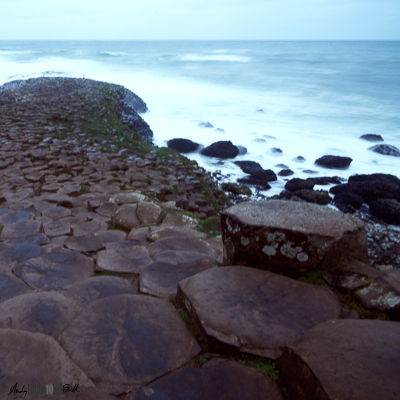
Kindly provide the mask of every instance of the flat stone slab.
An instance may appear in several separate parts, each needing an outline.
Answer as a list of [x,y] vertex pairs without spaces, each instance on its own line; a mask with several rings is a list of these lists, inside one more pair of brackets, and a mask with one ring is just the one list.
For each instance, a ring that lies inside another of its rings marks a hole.
[[68,220],[60,219],[62,220],[57,220],[49,223],[44,226],[44,231],[46,236],[50,238],[58,237],[59,236],[70,235],[71,233],[71,224]]
[[217,262],[213,259],[203,258],[192,262],[173,264],[160,261],[157,261],[142,270],[140,274],[140,289],[142,293],[147,293],[155,296],[168,298],[172,296],[176,296],[178,284],[180,281],[198,273],[217,266]]
[[69,249],[81,252],[88,253],[96,252],[105,248],[105,246],[99,234],[97,233],[90,234],[79,236],[74,236],[67,238],[64,242],[64,246]]
[[323,323],[311,329],[301,338],[287,348],[278,364],[279,369],[292,398],[303,400],[309,399],[372,400],[380,399],[391,400],[400,399],[400,339],[400,326],[399,322],[372,320],[332,320]]
[[113,249],[102,251],[98,254],[96,271],[108,271],[121,272],[134,273],[138,274],[142,269],[153,263],[146,248],[144,246],[130,245],[129,247],[125,247],[122,249]]
[[33,292],[20,295],[12,298],[0,304],[0,328],[7,328],[42,333],[57,338],[61,333],[69,322],[73,319],[80,309],[73,301],[56,292]]
[[254,202],[247,202],[236,205],[223,212],[221,218],[223,242],[224,246],[223,261],[224,265],[246,265],[270,270],[274,272],[297,276],[301,273],[317,269],[323,269],[343,259],[357,258],[368,261],[367,242],[366,230],[362,221],[324,206],[314,204],[290,201],[276,200]]
[[286,277],[257,269],[240,267],[221,267],[207,270],[184,280],[179,283],[178,288],[177,300],[181,307],[185,309],[198,330],[208,344],[216,350],[220,347],[224,350],[222,343],[237,348],[242,351],[274,359],[279,358],[285,346],[302,336],[305,332],[321,322],[339,317],[341,310],[340,302],[332,292],[324,287],[296,281]]
[[60,343],[70,358],[78,364],[101,390],[118,395],[128,389],[137,388],[181,366],[200,351],[200,347],[190,334],[182,320],[171,303],[148,296],[122,294],[101,299],[96,301],[85,308],[69,325],[60,336]]
[[93,261],[88,257],[76,252],[72,252],[65,249],[57,249],[59,250],[50,251],[40,256],[23,262],[17,265],[12,271],[27,283],[30,287],[46,290],[60,290],[89,278],[94,272],[94,268]]
[[126,240],[127,236],[127,235],[124,231],[116,230],[107,230],[109,231],[99,233],[103,243],[115,242],[118,242]]
[[203,240],[199,239],[194,239],[189,237],[185,238],[170,237],[165,239],[160,239],[153,243],[149,247],[149,253],[151,257],[155,256],[159,253],[169,250],[192,252],[208,255],[211,257],[216,257],[215,253],[211,245],[207,242]]
[[9,211],[5,213],[0,215],[0,225],[4,225],[16,222],[28,220],[32,220],[35,216],[31,213],[26,211],[16,211],[6,210]]
[[93,277],[75,285],[71,286],[63,292],[64,296],[70,298],[81,307],[85,306],[91,302],[106,297],[123,294],[137,294],[137,291],[129,280],[113,276],[100,276],[96,277]]
[[149,200],[150,199],[146,196],[142,194],[138,193],[117,193],[110,198],[110,201],[116,203],[117,205],[130,204],[138,203],[140,202]]
[[178,238],[188,238],[206,240],[208,236],[204,233],[196,230],[183,227],[165,226],[162,225],[157,227],[150,227],[150,231],[147,236],[147,239],[153,242],[155,241],[173,237]]
[[243,365],[237,362],[231,361],[226,361],[218,365],[210,367],[195,368],[191,367],[183,368],[157,380],[141,388],[137,393],[135,400],[148,400],[149,398],[160,399],[189,400],[187,399],[204,400],[218,399],[241,400],[282,400],[284,399],[278,386],[271,378],[267,377],[255,369]]
[[107,217],[111,217],[118,209],[118,205],[112,202],[104,202],[100,207],[96,208],[96,211],[99,215]]
[[137,216],[137,204],[125,204],[120,207],[112,217],[112,222],[115,227],[119,228],[128,229],[130,230],[140,225],[140,222]]
[[184,228],[193,229],[197,229],[198,225],[198,221],[186,215],[178,214],[167,214],[162,223],[163,226],[174,226]]
[[[83,371],[73,362],[70,359],[54,338],[40,333],[35,333],[10,329],[0,329],[0,365],[8,367],[2,369],[2,373],[0,381],[0,391],[5,398],[15,384],[18,383],[17,389],[21,391],[24,384],[27,391],[29,383],[41,384],[54,383],[70,384],[74,382],[79,384],[79,389],[84,386],[94,386]],[[33,394],[25,396],[27,398],[41,398]],[[11,393],[10,398],[16,398],[19,394]]]
[[57,220],[71,215],[71,209],[70,209],[63,207],[53,207],[43,211],[42,214],[43,216],[51,218],[53,220]]
[[137,206],[137,214],[140,224],[144,225],[155,224],[159,223],[163,214],[161,207],[153,203],[144,201],[145,202],[139,202]]
[[105,231],[108,227],[106,223],[99,221],[90,221],[86,222],[80,222],[73,225],[73,235],[76,236],[81,236],[86,235],[92,233],[98,233],[102,231]]
[[0,253],[0,270],[4,271],[11,272],[12,267],[17,263],[25,261],[31,258],[37,257],[41,255],[43,251],[43,247],[35,244],[25,243],[17,243],[15,244],[6,242],[2,247]]
[[25,293],[33,291],[20,279],[16,277],[10,272],[0,272],[0,302],[2,302]]
[[3,230],[0,236],[1,240],[5,240],[17,238],[31,234],[38,233],[42,233],[43,229],[41,222],[34,220],[25,220],[21,221],[10,223],[4,226]]

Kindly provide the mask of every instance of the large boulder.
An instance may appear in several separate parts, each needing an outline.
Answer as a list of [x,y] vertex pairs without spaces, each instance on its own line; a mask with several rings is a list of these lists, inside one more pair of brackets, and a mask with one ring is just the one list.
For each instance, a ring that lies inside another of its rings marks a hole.
[[233,163],[239,166],[239,167],[243,172],[251,175],[255,173],[263,170],[262,166],[259,163],[251,161],[236,161]]
[[214,143],[200,151],[201,154],[210,157],[215,157],[223,159],[234,158],[239,154],[239,150],[237,146],[233,145],[231,141],[220,141]]
[[384,140],[381,135],[375,134],[365,134],[361,136],[360,137],[360,138],[371,142],[375,142],[384,141]]
[[278,363],[282,378],[291,398],[298,400],[307,400],[311,399],[322,400],[334,399],[347,400],[374,400],[378,399],[393,400],[400,398],[400,339],[400,323],[390,321],[366,320],[346,319],[348,320],[333,320],[322,323],[309,330],[303,337],[287,347]]
[[233,206],[222,213],[221,218],[222,232],[224,245],[223,264],[228,265],[246,265],[292,275],[297,275],[302,272],[325,268],[342,259],[357,257],[364,260],[368,260],[366,231],[363,222],[329,208],[314,204],[275,200],[243,203]]
[[199,145],[199,144],[187,139],[177,138],[179,139],[172,139],[167,142],[167,146],[179,152],[180,153],[189,153],[194,152],[198,149]]
[[348,157],[337,156],[329,155],[325,155],[315,161],[315,164],[328,168],[337,169],[344,169],[348,167],[352,161],[352,159]]
[[374,202],[370,205],[370,209],[373,214],[378,217],[381,218],[389,223],[400,224],[400,202],[395,199],[383,199],[381,198]]
[[396,147],[392,145],[382,144],[380,145],[376,145],[369,148],[370,150],[374,150],[373,151],[383,155],[388,155],[398,157],[400,157],[400,150]]

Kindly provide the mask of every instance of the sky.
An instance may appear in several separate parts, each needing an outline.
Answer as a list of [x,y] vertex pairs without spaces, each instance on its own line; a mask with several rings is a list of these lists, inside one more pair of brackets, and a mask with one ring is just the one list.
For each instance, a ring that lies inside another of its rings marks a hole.
[[178,40],[315,40],[400,40],[400,0],[139,0],[0,0],[0,40]]

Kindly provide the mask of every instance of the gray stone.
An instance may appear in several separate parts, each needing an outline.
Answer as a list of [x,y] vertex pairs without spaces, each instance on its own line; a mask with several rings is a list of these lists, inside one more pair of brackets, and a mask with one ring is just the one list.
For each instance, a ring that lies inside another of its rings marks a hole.
[[140,224],[144,225],[155,224],[159,223],[163,214],[163,210],[157,205],[153,203],[149,202],[139,202],[137,206],[137,216],[139,220]]
[[49,223],[44,226],[44,231],[46,235],[50,238],[54,238],[60,236],[66,235],[70,235],[71,233],[71,225],[69,221],[64,219],[60,219],[62,220],[57,220]]
[[72,225],[73,235],[76,236],[82,236],[90,234],[99,233],[106,230],[108,227],[106,223],[105,222],[97,221],[90,221],[86,222],[81,222],[75,223]]
[[317,269],[324,269],[337,262],[355,257],[364,260],[368,260],[366,229],[362,221],[326,207],[314,204],[277,200],[242,203],[234,206],[223,212],[221,217],[222,233],[224,245],[223,261],[225,265],[247,265],[270,270],[274,272],[297,276],[301,273]]
[[177,299],[178,304],[187,311],[192,321],[208,345],[215,350],[236,348],[241,351],[275,359],[280,357],[284,347],[300,337],[308,330],[321,322],[340,317],[341,307],[339,300],[331,291],[324,287],[296,281],[286,277],[257,269],[240,267],[221,267],[207,270],[184,280],[179,283]]
[[9,211],[0,215],[0,225],[4,225],[12,223],[17,222],[28,220],[32,220],[35,216],[31,213],[26,211],[16,211],[6,210]]
[[114,226],[119,228],[126,229],[130,230],[140,225],[140,222],[137,216],[136,209],[137,211],[137,204],[123,204],[118,210],[112,217],[112,222]]
[[203,253],[193,252],[189,251],[167,250],[159,252],[152,256],[153,260],[175,265],[185,263],[190,263],[198,261],[205,259],[212,260],[219,265],[220,264],[217,258]]
[[17,278],[10,272],[0,272],[0,302],[2,302],[19,295],[26,293],[31,292],[31,290],[22,280]]
[[80,236],[75,236],[67,238],[64,243],[64,246],[71,250],[79,251],[80,252],[89,253],[96,252],[105,248],[102,239],[98,233],[89,234]]
[[110,217],[118,210],[118,206],[116,203],[110,202],[105,202],[104,204],[97,208],[96,207],[96,212],[102,216],[109,217]]
[[162,226],[172,226],[191,229],[197,229],[198,225],[198,224],[197,220],[186,215],[180,214],[167,214],[162,223]]
[[60,290],[84,280],[90,277],[94,272],[93,262],[90,258],[78,253],[62,249],[58,249],[46,253],[40,256],[23,262],[19,264],[14,268],[13,272],[24,280],[30,287],[46,290]]
[[78,306],[71,300],[56,292],[33,292],[20,295],[12,298],[0,304],[0,328],[7,328],[42,333],[57,338],[66,326],[75,316],[79,310]]
[[108,231],[100,233],[100,236],[104,244],[111,242],[117,242],[126,240],[127,236],[127,235],[124,231],[114,230],[108,230]]
[[393,400],[400,398],[400,340],[400,326],[398,322],[372,320],[349,320],[333,320],[325,322],[311,329],[301,338],[286,348],[283,355],[278,363],[278,367],[291,398],[298,400],[307,400],[311,399],[322,400],[334,399],[347,400],[374,400],[378,399]]
[[277,384],[270,378],[265,376],[255,369],[233,361],[226,361],[214,366],[199,368],[187,367],[174,372],[147,385],[138,390],[135,400],[147,400],[151,398],[155,400],[167,399],[182,400],[192,399],[201,400],[221,399],[238,400],[282,400],[284,399]]
[[136,294],[137,292],[132,284],[127,279],[111,276],[100,276],[96,277],[93,277],[75,285],[71,286],[63,292],[64,296],[70,298],[80,306],[82,307],[87,305],[96,300],[111,296],[123,294]]
[[190,262],[175,264],[166,263],[161,261],[157,261],[142,270],[140,274],[140,288],[141,292],[150,294],[155,296],[168,298],[174,296],[176,297],[178,284],[180,281],[198,273],[217,266],[217,262],[213,259],[205,258],[204,258]]
[[63,207],[53,207],[43,211],[42,214],[44,216],[52,219],[53,220],[57,220],[61,218],[67,217],[71,215],[71,209],[70,209]]
[[188,237],[186,238],[170,237],[165,239],[160,239],[153,243],[149,247],[149,253],[151,257],[155,256],[159,253],[170,250],[181,251],[188,251],[208,255],[212,257],[216,256],[211,245],[204,240],[199,239],[195,239]]
[[43,226],[39,221],[31,220],[22,220],[24,221],[15,222],[5,225],[1,233],[0,238],[3,240],[5,240],[17,238],[31,234],[40,233],[43,231]]
[[164,226],[162,225],[157,227],[149,227],[147,238],[149,241],[153,242],[164,239],[171,238],[188,238],[206,240],[208,236],[204,233],[196,230],[184,227],[174,226]]
[[149,199],[148,197],[142,194],[138,193],[117,193],[110,198],[110,200],[118,205],[129,204],[133,204],[138,203],[144,201],[148,201]]
[[171,303],[147,296],[131,295],[124,294],[104,298],[94,302],[84,309],[68,326],[60,336],[60,343],[71,359],[80,365],[97,387],[109,393],[119,395],[128,390],[142,386],[159,377],[181,366],[200,351],[200,347],[190,334],[182,320]]
[[115,250],[108,250],[102,251],[98,254],[96,271],[108,271],[132,273],[138,274],[141,270],[154,262],[149,256],[147,249],[143,246],[132,245],[134,246],[124,248],[123,250],[119,249]]
[[7,242],[0,250],[0,270],[10,272],[13,266],[17,263],[25,261],[31,258],[37,257],[41,255],[43,250],[42,246],[34,244],[26,243],[11,243]]
[[[28,384],[41,384],[56,383],[69,384],[74,383],[79,385],[79,390],[85,386],[94,386],[83,371],[74,363],[70,359],[54,338],[40,333],[35,333],[10,329],[0,329],[0,365],[8,367],[2,369],[2,373],[0,381],[0,391],[4,396],[8,394],[13,386],[18,383],[17,389],[22,390],[23,384],[28,391]],[[32,394],[32,398],[40,398]],[[41,400],[50,396],[40,397]]]

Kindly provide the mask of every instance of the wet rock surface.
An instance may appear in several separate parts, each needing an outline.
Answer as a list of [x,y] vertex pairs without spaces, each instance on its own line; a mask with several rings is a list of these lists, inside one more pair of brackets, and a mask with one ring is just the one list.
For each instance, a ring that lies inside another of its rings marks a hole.
[[252,268],[234,267],[223,267],[209,270],[195,275],[180,282],[178,290],[178,302],[186,311],[212,349],[217,350],[221,347],[221,342],[245,352],[251,353],[274,359],[280,357],[283,347],[300,337],[311,327],[324,321],[338,317],[341,309],[338,299],[328,289],[300,282],[265,271]]
[[[79,392],[58,394],[60,399],[133,399],[137,396],[154,396],[152,384],[163,397],[165,388],[187,387],[187,398],[212,398],[229,392],[229,398],[265,398],[264,391],[273,399],[289,398],[274,363],[269,359],[245,352],[220,340],[221,352],[211,353],[201,327],[189,321],[195,312],[176,302],[177,285],[220,269],[224,249],[218,211],[230,202],[208,173],[174,151],[148,146],[152,139],[151,130],[137,114],[147,110],[144,101],[122,87],[88,80],[43,78],[36,80],[14,82],[0,88],[0,310],[0,365],[7,365],[0,381],[1,393],[8,393],[15,381],[79,383]],[[255,274],[271,274],[270,282],[286,280],[285,288],[312,287],[306,296],[290,290],[287,297],[293,303],[282,311],[275,332],[280,325],[288,338],[295,330],[288,321],[293,313],[303,315],[315,293],[325,294],[328,299],[315,301],[312,307],[335,308],[334,318],[369,318],[376,313],[382,318],[398,319],[398,308],[377,307],[379,296],[367,298],[372,308],[358,300],[357,311],[342,299],[369,287],[371,294],[378,285],[388,288],[390,305],[398,292],[398,276],[392,272],[400,266],[399,234],[381,222],[367,221],[369,258],[377,267],[354,260],[327,271],[312,271],[301,280],[317,275],[317,283],[330,277],[331,287],[341,301],[339,315],[334,305],[338,302],[328,289],[257,270]],[[234,277],[229,275],[217,288],[217,280],[210,282],[216,299],[228,301],[233,292],[236,301],[231,310],[248,309],[247,316],[265,334],[271,326],[272,317],[260,306],[277,291],[266,282],[241,277],[234,289],[228,287]],[[390,193],[388,198],[398,200],[395,177],[380,176],[382,188],[373,186],[377,193]],[[306,179],[313,184],[339,184],[337,176]],[[245,315],[233,313],[227,321],[224,308],[218,315],[232,327]],[[216,300],[200,312],[214,319]],[[285,299],[269,303],[270,309],[279,310]],[[306,316],[300,324],[306,335],[310,318]],[[290,212],[285,214],[288,226],[296,231]],[[373,183],[360,184],[356,177],[348,183],[372,187]],[[362,202],[383,197],[364,196]],[[277,380],[279,388],[267,378],[266,374]],[[34,394],[37,399],[47,399],[48,395]],[[290,246],[283,249],[285,254],[292,255]],[[252,162],[241,167],[258,168]],[[314,211],[304,217],[313,221]],[[221,377],[216,386],[213,376]],[[350,193],[340,185],[338,191]],[[184,394],[174,391],[173,398]],[[239,155],[246,150],[238,146]],[[208,343],[217,343],[208,336]],[[258,260],[252,267],[260,267]]]
[[400,372],[400,366],[398,362],[400,354],[400,343],[398,339],[400,332],[400,324],[396,322],[385,321],[333,320],[321,324],[308,331],[304,336],[286,349],[283,356],[279,362],[282,374],[292,398],[301,400],[312,399],[357,399],[374,400],[378,398],[384,398],[390,400],[400,398],[400,382],[397,378]]

